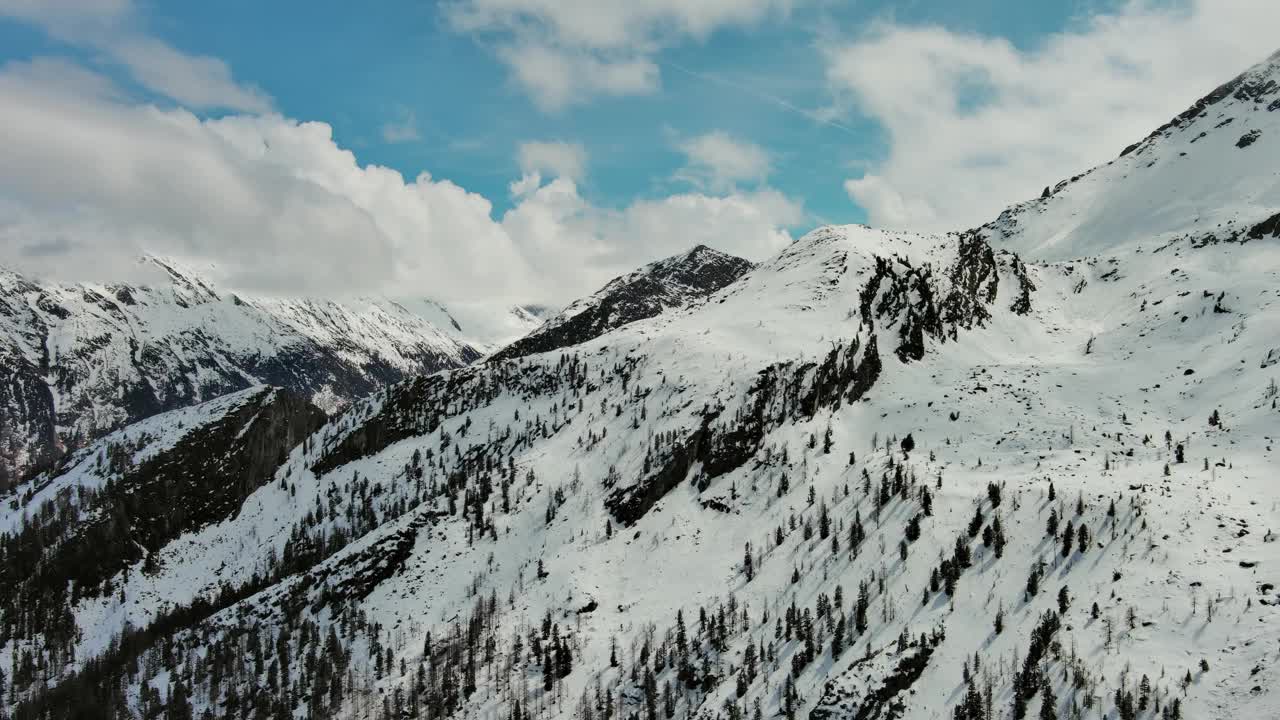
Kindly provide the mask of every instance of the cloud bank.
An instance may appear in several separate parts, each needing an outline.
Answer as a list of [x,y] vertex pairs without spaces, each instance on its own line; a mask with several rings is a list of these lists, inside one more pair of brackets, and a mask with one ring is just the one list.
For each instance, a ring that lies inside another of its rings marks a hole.
[[505,298],[563,303],[636,266],[701,242],[757,259],[776,251],[791,239],[783,228],[802,219],[799,206],[773,190],[712,196],[696,193],[639,201],[620,209],[593,207],[577,187],[587,160],[580,145],[530,142],[519,153],[527,174],[512,185],[515,207],[497,218],[488,199],[425,173],[409,180],[387,167],[360,165],[352,152],[337,145],[327,123],[298,121],[272,114],[202,118],[188,111],[136,102],[107,78],[66,61],[43,59],[0,67],[0,196],[0,262],[27,272],[64,278],[108,280],[129,277],[142,253],[170,255],[213,268],[214,280],[229,287],[268,294],[353,294],[424,295],[446,299]]

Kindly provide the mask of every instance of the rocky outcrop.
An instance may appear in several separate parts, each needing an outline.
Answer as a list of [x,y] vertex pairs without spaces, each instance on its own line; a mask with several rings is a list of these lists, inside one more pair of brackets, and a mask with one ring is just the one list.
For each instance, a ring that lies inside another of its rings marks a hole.
[[1252,240],[1258,240],[1267,237],[1271,237],[1280,238],[1280,213],[1278,213],[1252,226],[1247,233],[1248,238]]
[[847,671],[827,682],[822,695],[809,715],[809,720],[890,720],[904,716],[906,696],[913,693],[912,687],[924,673],[936,648],[945,638],[944,632],[939,630],[912,639],[898,647],[885,649],[856,660]]
[[[862,323],[853,339],[837,344],[818,362],[787,361],[764,368],[731,413],[724,407],[704,409],[701,425],[650,463],[650,471],[631,485],[611,489],[604,506],[618,522],[627,525],[636,522],[698,466],[700,489],[711,480],[741,467],[756,455],[768,431],[779,425],[813,418],[818,412],[859,400],[871,389],[883,370],[879,335],[898,338],[889,348],[903,363],[923,359],[928,339],[942,342],[956,338],[960,329],[971,329],[990,320],[1000,281],[997,254],[975,233],[962,234],[956,258],[940,278],[929,265],[916,266],[903,257],[874,256],[870,273],[857,295]],[[1016,284],[1013,311],[1025,313],[1030,311],[1030,292],[1034,289],[1020,260],[1012,253],[999,253],[1012,269]]]

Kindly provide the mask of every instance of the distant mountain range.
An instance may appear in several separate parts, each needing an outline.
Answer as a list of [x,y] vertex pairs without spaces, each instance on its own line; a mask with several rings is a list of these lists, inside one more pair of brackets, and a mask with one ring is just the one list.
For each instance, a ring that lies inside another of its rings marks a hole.
[[163,411],[184,407],[258,384],[274,384],[304,396],[331,413],[377,388],[414,375],[463,366],[542,323],[534,313],[520,307],[463,307],[461,313],[429,300],[365,298],[339,302],[319,299],[254,297],[219,290],[198,273],[171,260],[150,257],[144,261],[162,271],[167,281],[153,286],[43,283],[0,270],[0,363],[7,369],[0,377],[0,484],[5,484],[104,433]]

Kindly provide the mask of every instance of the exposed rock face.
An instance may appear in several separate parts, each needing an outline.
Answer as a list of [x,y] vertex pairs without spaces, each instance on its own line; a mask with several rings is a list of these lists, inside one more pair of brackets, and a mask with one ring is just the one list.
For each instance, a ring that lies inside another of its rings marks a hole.
[[1267,237],[1273,237],[1280,238],[1280,212],[1252,226],[1248,233],[1248,237],[1255,240]]
[[657,315],[669,309],[685,306],[734,282],[754,267],[749,261],[699,245],[686,253],[653,263],[630,274],[615,279],[594,294],[572,304],[561,313],[533,332],[494,354],[494,359],[510,359],[535,353],[546,352],[584,342],[627,324]]
[[29,467],[46,466],[58,456],[58,450],[53,395],[45,380],[41,365],[34,362],[11,346],[0,345],[0,365],[6,369],[0,376],[0,488],[9,487],[17,480],[20,472]]

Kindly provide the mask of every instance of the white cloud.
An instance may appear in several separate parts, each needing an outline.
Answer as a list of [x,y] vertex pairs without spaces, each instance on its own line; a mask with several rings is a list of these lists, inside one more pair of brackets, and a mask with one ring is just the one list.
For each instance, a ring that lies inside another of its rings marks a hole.
[[677,177],[690,182],[696,186],[722,190],[734,187],[741,182],[763,183],[772,169],[769,153],[754,143],[737,139],[722,131],[714,131],[680,142],[678,147],[687,156],[687,165],[677,173]]
[[653,62],[643,57],[617,57],[602,59],[591,54],[578,51],[568,51],[544,45],[527,43],[499,49],[499,56],[509,67],[516,80],[543,111],[553,112],[593,95],[608,95],[619,96],[649,93],[658,87],[659,70]]
[[[425,173],[409,182],[392,169],[359,165],[352,153],[334,143],[329,125],[268,115],[201,119],[184,110],[134,104],[114,93],[107,80],[61,61],[40,61],[0,67],[0,190],[0,263],[31,273],[74,279],[116,280],[126,277],[139,253],[158,253],[217,268],[214,280],[228,287],[265,293],[426,295],[447,299],[503,298],[563,302],[589,291],[621,272],[700,242],[759,260],[791,240],[783,228],[801,221],[800,207],[772,189],[714,197],[695,193],[638,202],[619,210],[590,205],[579,193],[563,157],[558,160],[560,176],[546,183],[535,173],[512,185],[517,205],[497,220],[488,199]],[[536,164],[553,165],[546,155]]]
[[259,89],[239,84],[234,80],[227,64],[218,58],[186,54],[167,44],[149,37],[134,36],[126,39],[111,42],[102,49],[127,68],[136,81],[155,92],[166,96],[189,108],[200,109],[222,108],[257,113],[270,112],[272,104],[270,98]]
[[692,3],[679,0],[452,0],[445,7],[447,21],[456,31],[476,33],[494,40],[498,58],[508,65],[515,80],[543,110],[554,111],[600,94],[623,95],[649,93],[659,86],[659,69],[652,57],[661,49],[686,40],[702,40],[724,26],[753,26],[771,15],[788,13],[794,0],[701,0]]
[[527,176],[544,173],[554,177],[563,177],[579,183],[584,177],[587,163],[587,151],[581,144],[558,141],[530,141],[521,144],[518,149],[518,159],[521,170]]
[[1023,50],[1003,39],[951,31],[940,27],[881,23],[853,42],[828,48],[828,79],[838,98],[882,123],[891,142],[887,159],[861,177],[845,182],[848,194],[868,211],[872,224],[927,230],[963,229],[992,219],[1008,204],[1038,195],[1043,187],[1108,160],[1221,83],[1275,50],[1275,27],[1280,26],[1280,4],[1241,0],[1193,0],[1176,6],[1135,0],[1115,13],[1087,17],[1078,28],[1049,37],[1034,48]]
[[411,112],[405,112],[399,120],[385,123],[380,129],[380,133],[384,141],[388,143],[398,143],[413,142],[421,139],[417,127],[415,114]]
[[0,15],[11,17],[58,29],[63,35],[92,28],[101,29],[119,24],[121,20],[133,11],[132,0],[58,0],[54,2],[47,0],[0,0]]
[[699,243],[754,260],[763,260],[785,247],[792,239],[785,228],[803,221],[801,205],[772,189],[718,196],[692,193],[638,201],[620,210],[595,207],[585,202],[572,181],[562,178],[532,187],[526,182],[512,184],[523,200],[503,217],[502,226],[514,238],[518,239],[536,273],[549,278],[565,278],[565,261],[580,263],[570,270],[584,274],[591,281],[579,283],[580,289],[564,298],[582,295],[581,289],[598,287],[611,278],[647,262],[684,251]]
[[61,0],[54,2],[35,0],[0,0],[0,16],[13,18],[40,26],[50,35],[68,43],[96,51],[105,61],[123,66],[140,85],[192,109],[225,109],[255,113],[269,112],[272,106],[271,98],[259,89],[236,82],[227,64],[220,59],[208,56],[187,54],[145,33],[131,0]]

